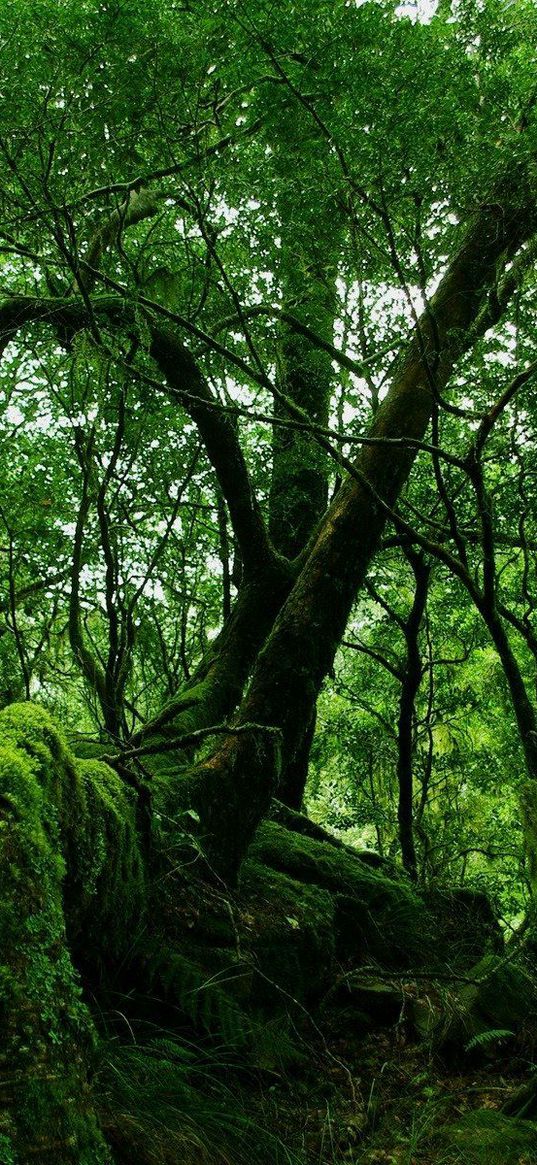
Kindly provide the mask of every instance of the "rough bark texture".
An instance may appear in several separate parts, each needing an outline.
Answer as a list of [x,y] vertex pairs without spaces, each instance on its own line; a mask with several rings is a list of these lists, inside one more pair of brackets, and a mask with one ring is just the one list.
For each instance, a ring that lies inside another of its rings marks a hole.
[[[303,549],[326,508],[328,494],[326,457],[312,435],[300,430],[275,425],[273,435],[273,461],[269,503],[269,533],[275,548],[290,559],[296,557]],[[334,252],[337,246],[323,221],[308,225],[302,209],[286,206],[281,207],[283,224],[301,222],[301,232],[284,230],[280,261],[284,305],[300,323],[304,324],[323,340],[332,343],[336,310],[335,278],[337,269]],[[312,423],[325,427],[328,423],[333,371],[329,354],[315,347],[294,328],[281,321],[279,328],[280,367],[279,387],[286,397],[303,410]],[[276,418],[288,419],[288,412],[281,401],[275,400],[274,411]]]
[[315,734],[316,720],[316,713],[314,709],[310,724],[303,738],[294,755],[291,756],[282,772],[278,788],[278,796],[280,801],[291,809],[298,811],[301,810],[308,777],[310,753]]
[[[291,560],[302,553],[326,509],[328,498],[328,460],[311,433],[275,424],[273,432],[273,458],[269,502],[269,535],[276,550]],[[284,205],[280,207],[282,223],[302,222],[302,230],[284,233],[280,255],[280,265],[284,303],[296,321],[312,331],[322,341],[332,344],[336,311],[336,286],[338,234],[333,235],[333,222],[323,220],[308,224],[304,208]],[[296,327],[289,326],[283,317],[279,327],[280,356],[279,387],[285,398],[304,412],[313,424],[323,427],[328,425],[334,375],[330,354],[314,346]],[[280,799],[294,809],[300,809],[307,781],[310,751],[315,731],[315,711],[309,728],[297,752],[282,768],[279,790]],[[288,411],[283,400],[275,399],[274,412],[276,418],[288,419]]]

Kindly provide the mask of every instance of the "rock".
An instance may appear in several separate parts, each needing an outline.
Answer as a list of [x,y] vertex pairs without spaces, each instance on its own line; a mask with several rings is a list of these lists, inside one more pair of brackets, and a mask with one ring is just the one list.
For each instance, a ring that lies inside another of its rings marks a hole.
[[386,983],[380,980],[366,979],[357,971],[340,980],[328,994],[323,1005],[323,1011],[329,1013],[331,1017],[338,1016],[337,1026],[344,1031],[344,1025],[353,1032],[370,1030],[379,1027],[389,1027],[395,1025],[401,1017],[405,1004],[404,994],[400,988]]
[[485,893],[465,888],[426,891],[424,895],[425,901],[437,920],[445,942],[450,946],[450,966],[470,966],[488,953],[501,954],[504,948],[503,933],[490,901]]
[[336,953],[339,958],[376,959],[386,966],[408,966],[414,963],[421,964],[433,955],[438,946],[433,917],[408,881],[387,876],[384,871],[372,868],[346,848],[337,848],[318,840],[292,832],[273,821],[266,821],[259,828],[250,849],[250,856],[264,865],[279,871],[306,886],[315,886],[330,892],[335,902],[335,923]]

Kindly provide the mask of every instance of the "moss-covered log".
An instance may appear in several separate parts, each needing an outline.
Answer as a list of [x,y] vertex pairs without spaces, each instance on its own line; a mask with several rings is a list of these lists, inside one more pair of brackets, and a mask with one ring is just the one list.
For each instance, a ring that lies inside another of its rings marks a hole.
[[250,857],[293,878],[299,883],[328,890],[333,898],[335,914],[334,923],[338,957],[361,961],[374,957],[389,965],[432,961],[438,937],[435,933],[433,919],[425,903],[406,880],[394,879],[382,871],[372,868],[346,848],[336,848],[316,839],[292,832],[273,821],[263,823],[258,830],[249,852]]

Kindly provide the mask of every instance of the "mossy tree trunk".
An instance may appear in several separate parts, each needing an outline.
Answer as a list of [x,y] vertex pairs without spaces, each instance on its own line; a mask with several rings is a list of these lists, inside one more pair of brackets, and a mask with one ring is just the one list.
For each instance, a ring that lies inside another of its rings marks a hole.
[[2,938],[0,977],[0,1162],[4,1165],[27,1165],[36,1161],[60,1165],[107,1165],[112,1159],[93,1112],[89,1084],[95,1040],[94,1028],[71,957],[71,949],[82,943],[110,962],[122,954],[143,909],[144,883],[135,827],[135,810],[130,794],[113,771],[98,762],[76,763],[46,713],[29,703],[7,707],[0,714],[0,931]]
[[406,656],[401,678],[398,724],[398,757],[397,766],[398,788],[398,818],[400,846],[404,866],[411,878],[415,880],[417,876],[417,861],[414,841],[413,782],[414,727],[416,699],[422,677],[422,667],[419,646],[419,634],[427,602],[428,589],[431,569],[420,554],[407,550],[406,555],[414,573],[415,581],[414,600],[407,619],[403,624],[406,647]]
[[[275,549],[289,559],[293,559],[302,552],[327,506],[329,461],[312,434],[304,430],[284,426],[290,415],[281,399],[274,403],[273,458],[269,498],[269,533]],[[318,215],[314,223],[308,220],[307,208],[282,197],[279,206],[282,224],[282,240],[279,263],[284,309],[326,343],[332,344],[337,303],[336,290],[338,231],[334,232],[335,210]],[[324,427],[328,426],[331,395],[334,376],[330,354],[312,345],[308,339],[283,319],[279,325],[279,390],[292,403],[302,409],[312,423]],[[294,228],[297,222],[301,224],[300,232]]]
[[[297,206],[282,196],[279,207],[283,230],[279,264],[284,306],[293,317],[327,343],[332,344],[337,307],[336,284],[338,250],[341,242],[341,228],[335,206],[331,203],[312,223],[305,205]],[[269,535],[276,550],[292,562],[304,551],[326,509],[328,498],[329,460],[312,433],[284,425],[289,415],[283,400],[275,400],[274,405],[275,422],[273,433],[273,458],[269,500]],[[282,320],[279,327],[280,372],[279,387],[286,400],[302,409],[312,423],[325,429],[328,424],[334,377],[331,358],[328,352],[312,346],[307,337]],[[282,769],[279,786],[279,799],[292,808],[300,810],[307,780],[310,752],[315,730],[315,711],[298,751]],[[302,224],[300,232],[288,227],[298,221]]]

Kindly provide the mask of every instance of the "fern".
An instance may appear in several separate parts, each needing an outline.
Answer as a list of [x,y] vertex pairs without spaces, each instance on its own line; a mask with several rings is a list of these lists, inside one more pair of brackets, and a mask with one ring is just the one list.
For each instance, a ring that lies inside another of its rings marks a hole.
[[222,988],[221,983],[236,978],[241,969],[234,964],[230,969],[224,969],[212,976],[191,960],[179,953],[164,952],[152,954],[147,968],[151,983],[162,991],[165,997],[175,1003],[194,1027],[220,1039],[229,1047],[241,1047],[250,1042],[251,1030],[250,1022],[233,998]]
[[490,1029],[479,1033],[472,1037],[464,1047],[464,1051],[467,1053],[477,1048],[482,1048],[501,1039],[513,1037],[515,1033],[509,1029]]

